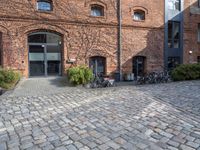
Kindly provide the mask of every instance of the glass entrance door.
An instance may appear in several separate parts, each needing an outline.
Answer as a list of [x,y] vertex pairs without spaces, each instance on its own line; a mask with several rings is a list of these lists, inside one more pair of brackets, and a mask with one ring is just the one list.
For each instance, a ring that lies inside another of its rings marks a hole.
[[30,76],[42,76],[61,75],[61,61],[60,46],[58,45],[30,45],[29,48],[29,56]]
[[61,75],[61,71],[60,73],[61,67],[61,62],[60,47],[59,45],[48,45],[46,46],[47,54],[46,52],[47,60],[47,74],[50,75]]
[[29,68],[30,76],[44,76],[45,74],[45,54],[44,56],[45,51],[43,46],[41,45],[30,45],[29,48],[29,66],[30,66]]
[[61,75],[61,36],[58,35],[54,33],[44,32],[36,32],[38,33],[33,33],[28,36],[29,48],[29,76],[42,76],[57,75]]

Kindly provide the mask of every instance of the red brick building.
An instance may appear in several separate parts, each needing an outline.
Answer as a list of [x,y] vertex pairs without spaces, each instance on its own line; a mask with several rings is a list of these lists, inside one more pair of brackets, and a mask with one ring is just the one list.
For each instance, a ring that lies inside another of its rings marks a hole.
[[[80,64],[85,64],[91,67],[94,71],[106,74],[111,74],[119,70],[124,74],[129,73],[140,74],[151,71],[161,70],[165,67],[172,66],[177,63],[176,58],[179,58],[178,63],[190,63],[197,62],[197,58],[200,54],[198,39],[198,16],[199,8],[196,1],[192,2],[187,0],[184,3],[178,0],[168,0],[164,1],[156,0],[142,0],[138,1],[134,0],[128,0],[124,1],[116,0],[19,0],[0,0],[0,46],[1,66],[20,70],[25,77],[34,76],[63,75],[67,69],[73,65]],[[176,25],[172,22],[173,31],[177,33],[172,39],[168,37],[171,25],[169,20],[175,18],[180,14],[184,17],[179,17],[180,25],[179,33],[175,30]],[[171,16],[166,17],[166,13],[172,9],[170,4],[179,5],[179,10]],[[171,53],[170,41],[173,48],[181,52]],[[120,14],[120,8],[122,13]]]

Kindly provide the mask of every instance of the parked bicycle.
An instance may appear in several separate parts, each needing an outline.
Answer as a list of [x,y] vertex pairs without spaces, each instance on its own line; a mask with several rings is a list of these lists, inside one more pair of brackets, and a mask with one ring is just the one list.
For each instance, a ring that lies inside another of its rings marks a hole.
[[91,83],[90,87],[92,88],[96,88],[111,87],[116,86],[114,79],[107,78],[103,78],[105,77],[101,74],[98,74],[94,76],[94,79]]
[[166,71],[162,72],[152,72],[146,75],[137,77],[137,79],[136,83],[139,84],[151,84],[162,83],[166,83],[170,81],[171,81],[170,73],[169,71]]

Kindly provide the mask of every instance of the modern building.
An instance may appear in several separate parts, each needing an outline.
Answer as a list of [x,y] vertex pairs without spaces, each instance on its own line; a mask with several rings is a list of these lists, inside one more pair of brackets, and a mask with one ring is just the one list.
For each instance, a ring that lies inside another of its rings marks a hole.
[[139,75],[147,72],[173,68],[177,65],[183,63],[195,63],[200,61],[200,3],[196,0],[149,0],[148,2],[145,0],[128,0],[124,1],[116,0],[19,0],[0,0],[0,64],[2,67],[15,69],[21,71],[24,76],[29,77],[40,76],[63,75],[70,66],[84,64],[90,66],[94,72],[100,72],[109,75],[119,71],[122,74],[132,73]]

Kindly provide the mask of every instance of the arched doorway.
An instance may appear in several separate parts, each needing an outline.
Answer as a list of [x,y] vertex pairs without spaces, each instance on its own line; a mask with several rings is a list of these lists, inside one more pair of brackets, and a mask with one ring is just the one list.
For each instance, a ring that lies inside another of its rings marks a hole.
[[139,76],[143,76],[145,72],[145,69],[146,57],[142,56],[136,56],[134,57],[133,58],[133,72],[135,77],[137,78]]
[[106,58],[105,57],[97,56],[93,56],[95,57],[90,57],[89,63],[90,67],[93,71],[93,72],[96,76],[98,74],[105,75],[106,73]]
[[61,41],[62,39],[60,35],[54,33],[48,32],[35,32],[37,33],[33,33],[28,36],[29,52],[29,75],[30,77],[37,76],[46,76],[57,75],[61,75]]

